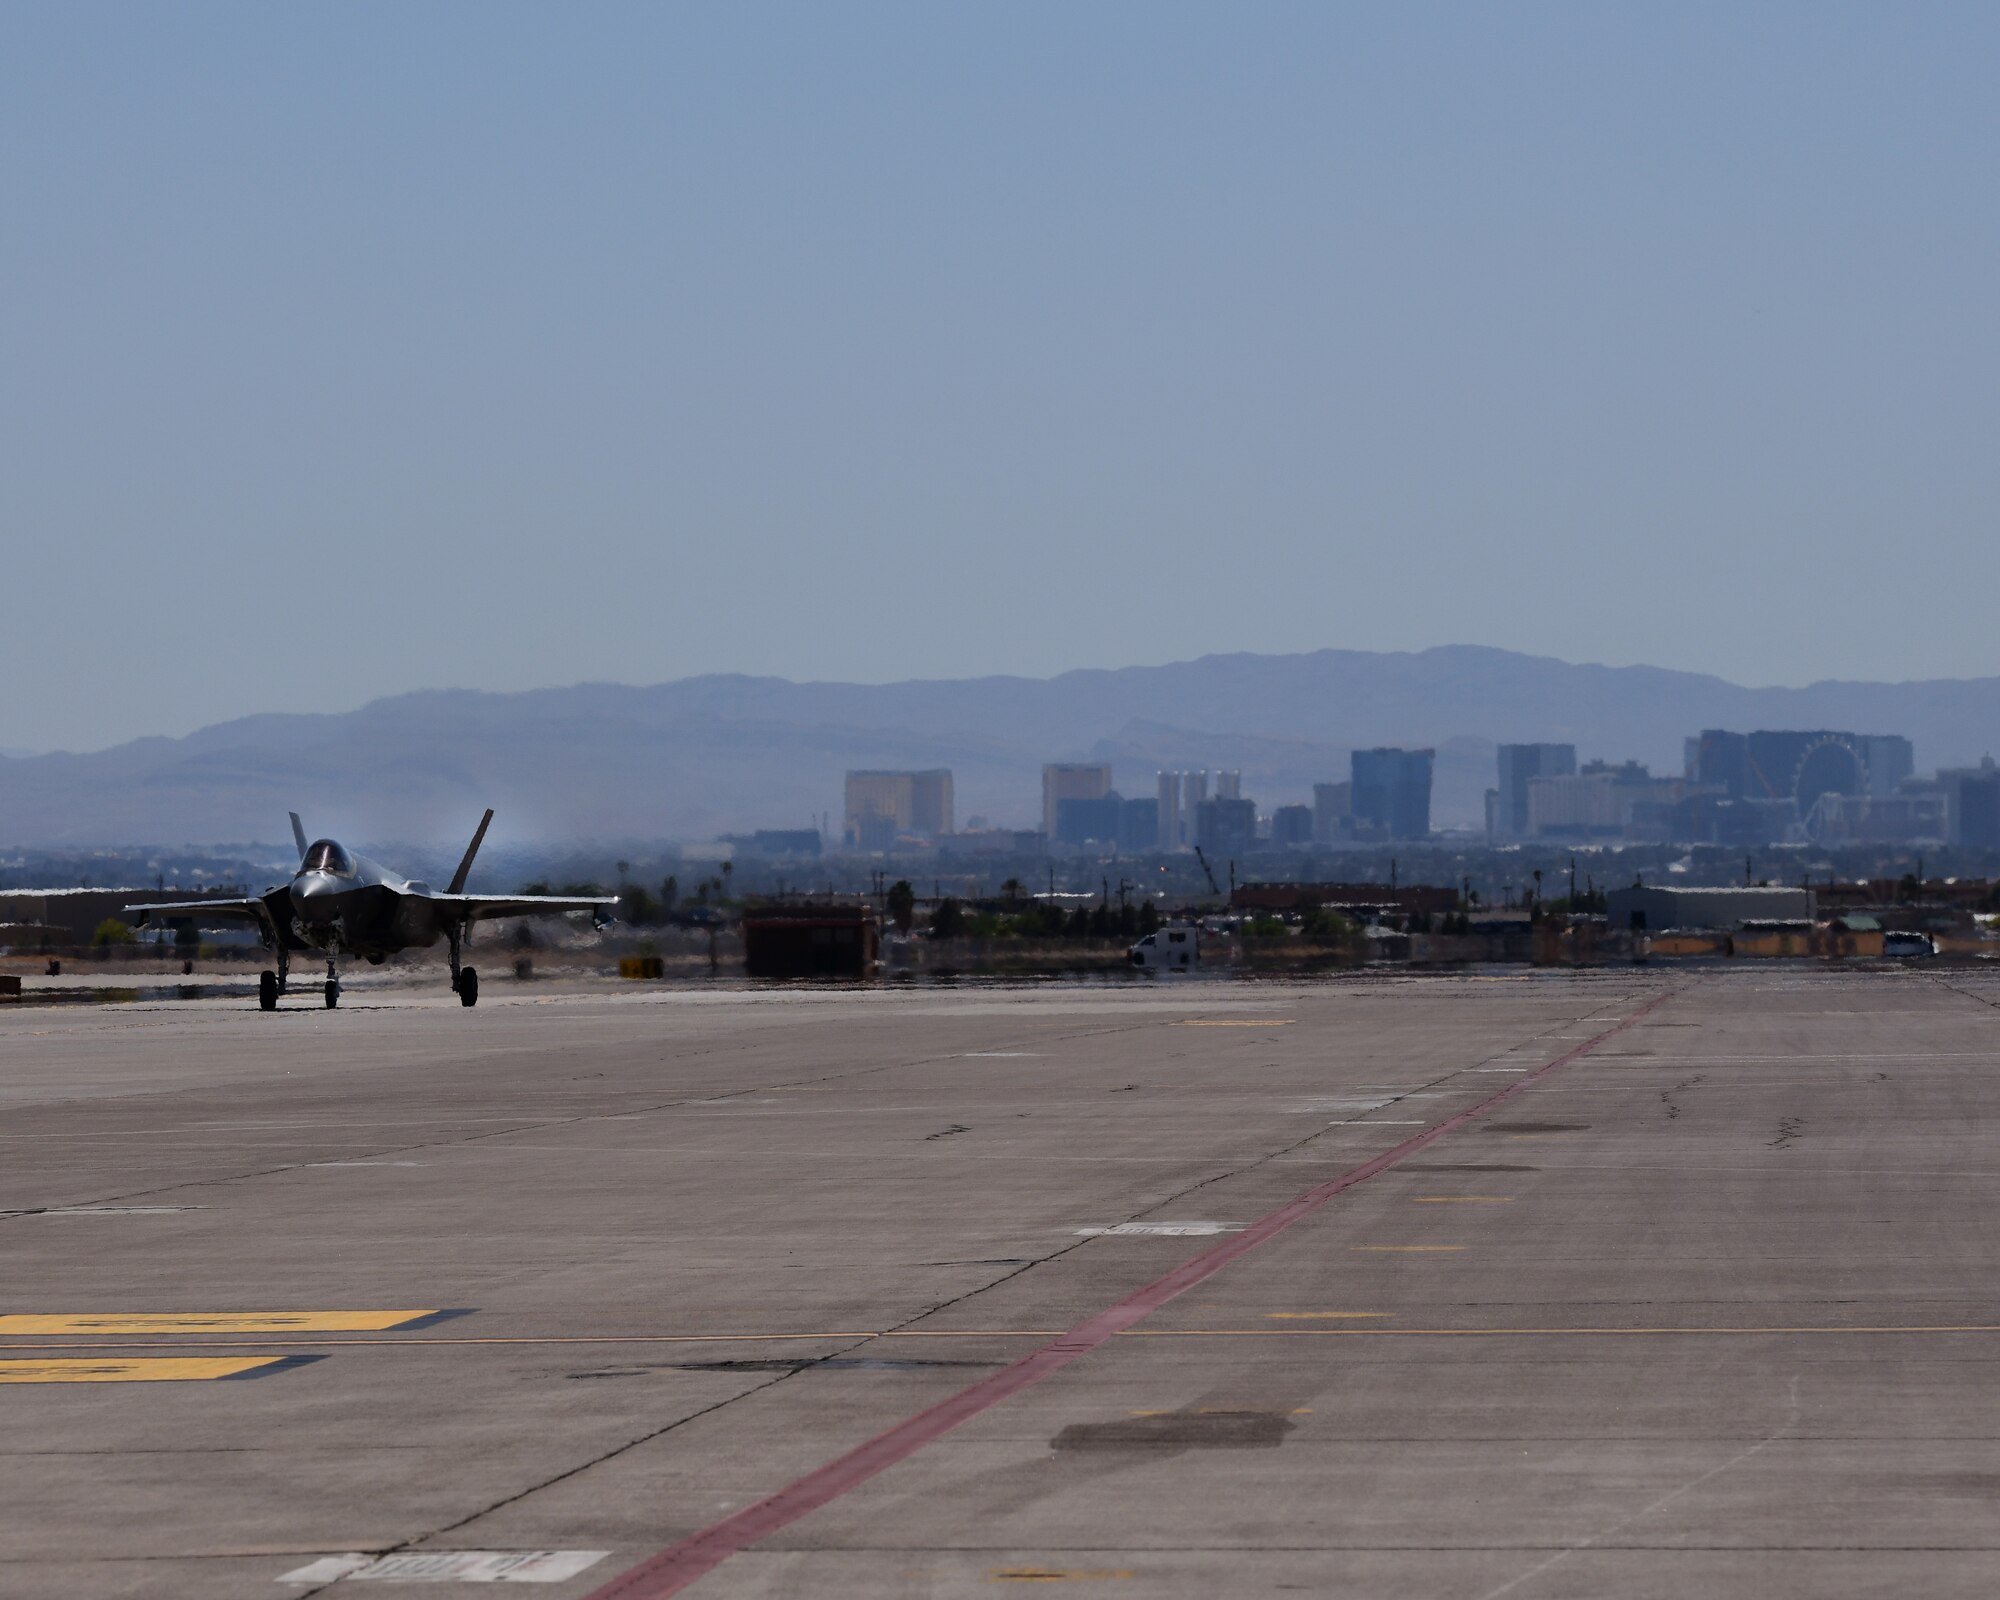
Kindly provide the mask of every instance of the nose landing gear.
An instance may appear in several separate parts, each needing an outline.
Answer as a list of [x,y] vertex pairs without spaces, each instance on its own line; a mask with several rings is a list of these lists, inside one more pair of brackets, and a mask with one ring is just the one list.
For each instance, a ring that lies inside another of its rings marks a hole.
[[276,1009],[280,991],[278,976],[274,971],[266,969],[260,974],[259,993],[260,1010],[272,1011]]
[[337,962],[329,956],[327,971],[327,977],[324,987],[324,1001],[327,1009],[337,1008],[340,994],[340,984],[337,971]]

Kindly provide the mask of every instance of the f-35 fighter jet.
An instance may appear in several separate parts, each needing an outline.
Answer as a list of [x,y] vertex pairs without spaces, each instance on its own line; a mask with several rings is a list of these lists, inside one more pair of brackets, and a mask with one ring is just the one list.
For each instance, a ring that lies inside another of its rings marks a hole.
[[460,961],[474,922],[487,919],[588,910],[599,928],[609,922],[616,898],[527,895],[500,897],[469,895],[461,892],[494,813],[488,808],[446,891],[439,893],[423,882],[405,879],[329,838],[308,844],[298,813],[289,814],[301,861],[289,883],[272,887],[259,896],[129,906],[143,926],[150,919],[234,917],[255,923],[263,945],[274,952],[276,968],[260,974],[259,1006],[269,1012],[287,990],[291,952],[318,951],[326,955],[325,1006],[336,1007],[340,992],[338,958],[349,954],[379,965],[391,954],[448,940],[452,989],[466,1008],[477,1004],[478,972]]

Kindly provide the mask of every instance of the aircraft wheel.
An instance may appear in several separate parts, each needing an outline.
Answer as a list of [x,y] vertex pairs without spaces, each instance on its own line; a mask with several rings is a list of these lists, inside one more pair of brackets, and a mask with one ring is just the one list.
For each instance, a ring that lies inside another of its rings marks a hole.
[[461,969],[458,987],[458,992],[462,1007],[470,1008],[476,1005],[478,997],[478,976],[475,969],[468,967]]
[[276,1010],[279,995],[278,980],[275,972],[267,969],[260,974],[259,993],[259,1008],[266,1011]]
[[331,1009],[337,1007],[340,993],[340,986],[337,981],[328,981],[324,987],[324,998],[326,1008]]

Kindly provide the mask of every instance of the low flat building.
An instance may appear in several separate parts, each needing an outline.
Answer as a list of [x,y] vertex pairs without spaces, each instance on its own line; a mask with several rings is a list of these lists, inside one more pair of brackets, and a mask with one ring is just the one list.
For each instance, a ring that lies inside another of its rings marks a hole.
[[1655,932],[1671,929],[1737,929],[1752,921],[1812,922],[1816,914],[1816,898],[1810,889],[1785,887],[1654,888],[1636,887],[1607,892],[1607,923],[1610,929]]
[[741,924],[747,974],[759,978],[867,978],[876,975],[879,959],[879,924],[873,908],[865,905],[825,904],[756,906],[746,910]]

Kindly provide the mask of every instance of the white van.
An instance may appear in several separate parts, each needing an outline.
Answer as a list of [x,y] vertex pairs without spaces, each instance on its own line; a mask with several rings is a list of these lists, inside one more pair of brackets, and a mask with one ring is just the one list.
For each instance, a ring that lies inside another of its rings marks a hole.
[[1200,950],[1198,927],[1166,927],[1146,936],[1129,948],[1129,959],[1134,966],[1153,970],[1190,970],[1199,966]]

